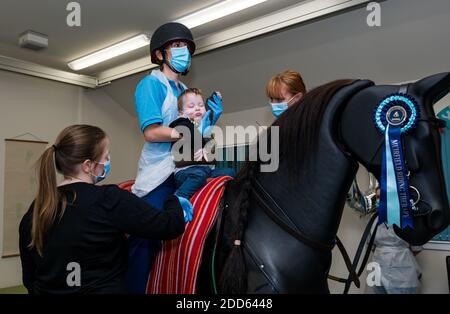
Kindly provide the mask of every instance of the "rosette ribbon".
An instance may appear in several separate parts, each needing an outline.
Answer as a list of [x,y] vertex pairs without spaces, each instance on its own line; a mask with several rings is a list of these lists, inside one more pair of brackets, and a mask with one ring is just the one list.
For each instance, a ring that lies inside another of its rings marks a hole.
[[404,158],[403,153],[402,136],[415,127],[419,117],[419,113],[418,108],[414,99],[405,94],[395,94],[387,97],[380,102],[376,109],[374,118],[376,126],[384,136],[384,143],[382,157],[382,169],[380,187],[380,203],[378,211],[379,217],[378,224],[385,223],[389,225],[396,225],[404,230],[407,227],[413,228],[412,207],[409,192],[408,170]]

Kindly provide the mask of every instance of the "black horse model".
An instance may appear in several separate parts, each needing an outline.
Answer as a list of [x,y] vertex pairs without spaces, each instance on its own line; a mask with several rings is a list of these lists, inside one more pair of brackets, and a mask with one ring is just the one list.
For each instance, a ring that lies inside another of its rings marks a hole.
[[199,276],[198,292],[241,293],[329,293],[327,278],[331,265],[332,251],[334,247],[347,193],[360,163],[380,181],[381,166],[384,137],[377,129],[373,120],[373,112],[382,99],[393,93],[402,93],[414,98],[420,111],[420,119],[414,129],[403,137],[403,152],[408,171],[410,187],[419,192],[414,195],[417,204],[413,219],[414,229],[407,228],[402,230],[395,226],[396,233],[410,244],[421,245],[446,228],[450,222],[450,209],[446,193],[441,156],[440,125],[435,116],[433,105],[450,91],[450,72],[432,76],[411,84],[379,86],[368,80],[341,80],[332,82],[312,90],[298,103],[292,106],[274,122],[273,126],[279,126],[280,140],[280,163],[277,172],[260,172],[260,162],[247,162],[236,178],[228,184],[223,200],[222,213],[218,219],[215,232],[211,233],[208,239]]

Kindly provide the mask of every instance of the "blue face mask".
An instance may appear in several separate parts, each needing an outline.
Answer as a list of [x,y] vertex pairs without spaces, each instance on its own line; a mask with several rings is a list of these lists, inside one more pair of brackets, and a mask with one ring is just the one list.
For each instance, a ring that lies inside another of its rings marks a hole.
[[104,169],[102,174],[98,176],[92,174],[94,178],[94,183],[98,183],[103,180],[107,177],[110,171],[110,160],[108,157],[108,160],[104,163],[98,163],[96,164],[100,164],[104,166]]
[[191,61],[191,56],[189,50],[187,46],[183,47],[175,47],[170,49],[172,57],[171,56],[170,64],[177,72],[182,73],[186,72],[189,69]]
[[288,109],[288,102],[285,102],[281,103],[270,103],[270,104],[272,108],[272,112],[275,117],[279,117],[282,113]]

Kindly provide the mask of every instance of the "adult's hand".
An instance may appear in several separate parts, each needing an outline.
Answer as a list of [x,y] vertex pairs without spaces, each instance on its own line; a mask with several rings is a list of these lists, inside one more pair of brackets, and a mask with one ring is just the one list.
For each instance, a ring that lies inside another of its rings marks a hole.
[[201,133],[202,137],[209,137],[211,133],[211,126],[212,126],[210,117],[211,113],[211,110],[208,110],[203,117],[198,127],[199,132]]
[[211,125],[215,125],[216,123],[223,111],[222,96],[219,92],[214,92],[207,100],[207,104],[210,109],[212,112],[212,118]]
[[203,149],[199,149],[198,151],[194,153],[194,161],[202,161],[204,154]]
[[189,222],[192,221],[193,217],[193,207],[189,200],[183,197],[179,196],[177,196],[181,205],[183,209],[185,222]]

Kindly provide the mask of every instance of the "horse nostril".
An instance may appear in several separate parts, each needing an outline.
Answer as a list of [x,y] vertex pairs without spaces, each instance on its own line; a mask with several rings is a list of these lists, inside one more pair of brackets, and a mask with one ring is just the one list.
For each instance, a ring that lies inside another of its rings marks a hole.
[[436,231],[442,229],[440,228],[444,227],[445,222],[443,210],[441,209],[433,209],[429,215],[428,224],[431,229]]

